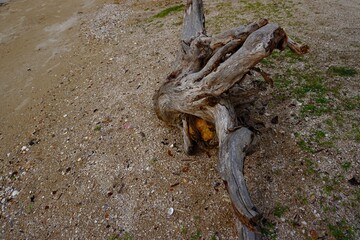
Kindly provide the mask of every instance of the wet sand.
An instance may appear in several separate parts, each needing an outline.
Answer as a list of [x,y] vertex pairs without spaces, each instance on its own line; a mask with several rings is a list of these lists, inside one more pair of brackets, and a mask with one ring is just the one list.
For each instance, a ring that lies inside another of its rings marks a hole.
[[62,73],[69,67],[70,61],[74,61],[71,57],[71,52],[77,47],[76,43],[77,33],[79,26],[78,15],[93,5],[94,1],[62,1],[60,5],[56,0],[45,1],[37,0],[34,1],[26,0],[21,1],[13,1],[8,4],[4,5],[0,8],[0,67],[1,71],[0,78],[0,98],[1,106],[0,111],[1,121],[1,125],[7,124],[11,119],[16,120],[19,116],[23,115],[23,110],[34,102],[38,97],[43,95],[58,82]]

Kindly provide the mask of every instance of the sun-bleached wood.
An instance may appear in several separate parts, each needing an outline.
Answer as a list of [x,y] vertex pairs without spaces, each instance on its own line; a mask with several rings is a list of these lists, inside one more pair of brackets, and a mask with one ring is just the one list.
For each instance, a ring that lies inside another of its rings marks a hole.
[[252,202],[244,180],[243,167],[245,158],[254,141],[254,134],[248,129],[240,125],[234,107],[250,98],[258,92],[256,89],[245,92],[239,92],[237,87],[249,72],[256,71],[260,73],[268,83],[272,84],[271,77],[256,66],[262,59],[270,55],[274,49],[284,50],[287,46],[293,51],[301,55],[308,51],[308,47],[298,44],[291,40],[280,26],[263,19],[245,26],[241,26],[211,37],[206,35],[205,20],[203,9],[203,4],[201,0],[188,0],[186,6],[184,14],[184,22],[179,53],[174,65],[174,69],[154,95],[154,110],[159,118],[169,124],[180,128],[183,134],[185,152],[193,155],[196,143],[189,134],[191,119],[197,117],[214,124],[219,145],[219,172],[226,185],[237,220],[237,228],[241,239],[260,239],[258,224],[261,215]]

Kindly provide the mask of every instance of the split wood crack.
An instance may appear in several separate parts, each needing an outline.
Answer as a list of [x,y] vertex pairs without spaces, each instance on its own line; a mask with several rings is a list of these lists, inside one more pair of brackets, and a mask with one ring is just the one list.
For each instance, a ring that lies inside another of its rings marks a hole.
[[245,93],[241,86],[245,78],[252,70],[261,74],[266,82],[272,85],[272,81],[269,75],[255,66],[263,59],[271,54],[274,49],[284,50],[287,46],[296,54],[306,54],[309,47],[297,43],[287,36],[283,28],[274,23],[270,23],[265,19],[229,30],[212,37],[206,35],[204,11],[202,0],[187,0],[184,16],[184,21],[181,39],[180,50],[172,72],[167,79],[156,92],[153,99],[154,109],[158,117],[170,125],[178,127],[182,131],[185,151],[188,155],[194,153],[198,142],[203,142],[213,137],[211,133],[216,132],[216,136],[219,147],[219,172],[226,185],[237,220],[237,229],[241,239],[260,239],[258,222],[261,215],[252,202],[247,189],[243,173],[244,160],[254,141],[254,133],[239,123],[238,116],[235,110],[235,104],[240,104],[258,93],[256,89]]

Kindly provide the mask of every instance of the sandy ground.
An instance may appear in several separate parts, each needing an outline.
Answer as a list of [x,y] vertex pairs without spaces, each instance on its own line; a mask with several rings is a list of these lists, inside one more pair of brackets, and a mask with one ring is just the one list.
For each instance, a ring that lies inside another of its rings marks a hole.
[[[158,12],[182,1],[115,1],[95,0],[69,1],[11,0],[0,7],[0,125],[0,207],[0,239],[237,239],[230,202],[221,179],[217,173],[217,148],[190,157],[183,154],[181,137],[177,129],[169,128],[157,119],[152,109],[152,95],[165,79],[175,59],[181,22],[181,13],[175,13],[160,19],[151,18]],[[302,102],[289,95],[280,101],[276,98],[282,90],[274,88],[262,94],[262,115],[258,117],[264,122],[265,129],[262,133],[258,151],[248,158],[245,173],[252,198],[264,216],[263,229],[267,239],[360,239],[359,185],[360,175],[359,142],[350,130],[359,125],[360,110],[358,106],[340,114],[328,112],[320,116],[300,116],[301,106],[311,100],[311,95]],[[339,96],[329,92],[328,97],[335,99],[334,108],[346,97],[359,97],[359,75],[345,78],[326,74],[330,66],[347,66],[360,72],[358,60],[360,56],[360,4],[357,0],[325,1],[298,0],[289,2],[277,1],[272,5],[257,5],[257,10],[244,2],[234,1],[205,1],[209,35],[254,20],[261,16],[280,23],[291,34],[310,45],[312,51],[303,62],[279,61],[277,67],[263,66],[276,75],[289,75],[288,69],[313,75],[324,74],[328,86],[339,86]],[[326,138],[337,136],[329,146],[314,145],[315,150],[308,152],[300,143],[299,136],[310,142],[314,128],[318,134],[320,129],[326,130]],[[339,114],[344,120],[335,122],[335,127],[327,129],[326,120],[337,119]],[[247,14],[239,15],[236,9],[245,9]],[[270,123],[277,116],[280,123]],[[283,10],[270,13],[274,8]]]

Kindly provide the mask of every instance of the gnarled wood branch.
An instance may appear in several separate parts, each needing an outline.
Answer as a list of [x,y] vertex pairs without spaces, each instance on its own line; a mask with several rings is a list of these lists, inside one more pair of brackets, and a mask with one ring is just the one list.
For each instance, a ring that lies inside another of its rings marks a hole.
[[[184,23],[181,42],[181,47],[174,70],[168,77],[166,81],[154,95],[154,108],[157,115],[160,119],[171,125],[179,127],[182,131],[184,139],[184,146],[186,153],[193,154],[196,144],[190,130],[196,128],[192,120],[200,119],[214,125],[219,144],[219,170],[222,178],[226,184],[238,223],[239,234],[245,239],[259,239],[258,228],[258,221],[261,215],[252,202],[246,186],[243,174],[243,166],[245,157],[253,142],[254,134],[248,129],[239,125],[234,108],[240,101],[234,101],[234,97],[227,93],[234,89],[234,85],[239,85],[251,70],[257,71],[264,77],[267,82],[272,83],[271,78],[265,73],[255,66],[264,58],[270,55],[274,49],[282,50],[287,47],[299,54],[307,53],[308,48],[298,44],[288,38],[284,30],[278,25],[263,19],[245,26],[241,26],[212,37],[206,35],[202,0],[188,0],[184,15]],[[257,92],[253,90],[247,94],[241,96],[249,96]]]

